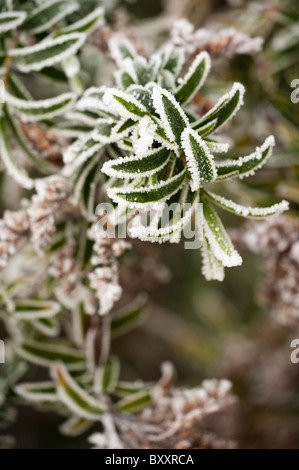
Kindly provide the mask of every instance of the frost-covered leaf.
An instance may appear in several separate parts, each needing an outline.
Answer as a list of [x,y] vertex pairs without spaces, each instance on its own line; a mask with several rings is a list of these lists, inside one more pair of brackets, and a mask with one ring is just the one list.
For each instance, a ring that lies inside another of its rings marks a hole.
[[7,123],[5,117],[0,118],[0,156],[6,169],[8,174],[21,186],[27,189],[32,189],[34,185],[33,180],[29,177],[25,171],[21,169],[16,161],[9,142],[6,125]]
[[58,336],[60,332],[60,325],[59,321],[55,318],[39,318],[41,319],[34,320],[31,322],[31,326],[37,331],[43,335],[50,338],[54,338]]
[[21,80],[12,71],[9,75],[8,80],[8,90],[12,92],[12,94],[18,98],[26,100],[31,100],[32,96]]
[[141,391],[136,393],[128,396],[116,403],[116,409],[119,411],[124,412],[131,413],[139,411],[150,404],[151,400],[150,391],[148,390],[143,390]]
[[77,52],[81,48],[85,41],[86,37],[83,33],[71,33],[54,38],[50,37],[32,46],[13,49],[9,51],[10,55],[13,59],[15,64],[19,70],[25,73],[33,71],[39,71],[46,67],[50,67],[57,63],[60,63]]
[[125,72],[133,79],[134,83],[138,84],[142,86],[145,86],[151,82],[154,78],[156,72],[152,64],[149,64],[145,58],[141,56],[137,56],[134,60],[128,58],[123,62],[122,67],[124,72]]
[[30,320],[50,318],[58,314],[61,309],[58,303],[51,301],[43,300],[25,299],[15,301],[15,308],[13,312],[14,318],[20,320]]
[[14,96],[9,93],[6,93],[6,98],[8,103],[13,109],[22,119],[23,121],[28,122],[26,121],[32,122],[50,119],[63,114],[72,106],[75,100],[75,94],[71,92],[66,92],[56,97],[43,100],[30,101],[21,99]]
[[61,361],[67,366],[69,370],[75,371],[84,369],[84,357],[82,353],[75,349],[65,346],[53,341],[52,343],[33,341],[25,341],[16,347],[19,355],[30,362],[41,366],[48,367],[57,361]]
[[[84,137],[91,133],[93,129],[93,125],[96,125],[96,121],[91,125],[85,124],[82,119],[82,123],[75,123],[73,124],[67,121],[63,121],[58,123],[55,123],[52,127],[53,131],[54,131],[60,136],[72,139],[73,138],[79,138]],[[67,113],[71,121],[72,119],[73,113]]]
[[229,148],[229,144],[227,143],[218,142],[213,140],[205,139],[205,143],[210,151],[210,152],[217,153],[225,153],[227,152]]
[[194,130],[188,128],[182,133],[181,140],[182,148],[184,149],[187,163],[187,167],[191,176],[191,181],[190,186],[193,191],[197,191],[202,186],[216,179],[217,173],[213,157],[204,141]]
[[62,34],[69,34],[74,32],[85,33],[90,33],[100,25],[103,23],[104,17],[104,9],[101,7],[96,8],[90,13],[76,22],[62,29]]
[[155,108],[161,119],[161,124],[168,138],[172,142],[176,142],[180,147],[181,141],[181,135],[185,128],[189,126],[189,122],[187,117],[181,107],[172,94],[168,91],[157,86],[153,91],[153,101]]
[[50,402],[57,402],[58,400],[55,384],[50,381],[45,382],[27,383],[18,384],[14,388],[15,393],[23,398],[28,401],[45,403]]
[[225,274],[223,264],[215,256],[206,237],[203,238],[203,244],[201,249],[202,257],[202,273],[207,281],[216,280],[222,282]]
[[78,10],[79,6],[75,1],[70,2],[69,0],[49,0],[44,2],[31,12],[24,23],[23,28],[28,31],[32,34],[38,34],[46,31],[56,24],[64,18],[72,13],[77,10]]
[[132,96],[125,92],[115,89],[111,88],[106,90],[103,99],[104,104],[110,109],[114,112],[127,119],[131,119],[137,121],[142,117],[146,115],[147,111],[145,107],[136,99]]
[[117,141],[123,137],[127,136],[130,132],[132,129],[132,127],[136,125],[136,122],[131,119],[127,119],[125,120],[120,120],[118,124],[114,127],[112,131],[112,135],[111,135],[114,141]]
[[0,35],[1,35],[9,31],[13,31],[14,30],[23,23],[26,17],[27,16],[25,12],[21,11],[9,11],[11,12],[6,12],[0,13]]
[[98,156],[103,146],[101,142],[95,140],[90,134],[79,139],[66,150],[63,155],[63,159],[65,164],[64,172],[66,175],[70,175],[74,174],[77,169],[88,160],[90,160]]
[[132,85],[128,88],[127,92],[131,95],[140,103],[145,107],[149,114],[154,115],[155,115],[155,109],[153,104],[152,93],[152,86],[144,86],[146,87],[139,85]]
[[90,420],[95,421],[100,420],[105,410],[105,406],[101,402],[90,395],[83,389],[78,384],[69,374],[65,366],[61,363],[56,363],[52,368],[52,375],[56,384],[58,397],[59,399],[67,408],[78,416]]
[[165,167],[169,160],[170,154],[169,150],[162,147],[162,148],[152,151],[142,157],[130,156],[132,157],[122,157],[105,163],[102,168],[102,172],[111,177],[126,178],[148,177],[156,173]]
[[243,217],[254,218],[264,218],[275,215],[278,215],[285,211],[289,209],[289,204],[286,200],[268,207],[261,207],[255,208],[243,206],[233,201],[229,200],[222,196],[213,193],[208,191],[204,191],[207,197],[224,209],[235,214]]
[[135,129],[135,134],[132,134],[132,139],[134,143],[134,148],[137,156],[142,156],[151,150],[155,139],[157,127],[155,123],[149,116],[144,116],[140,121],[138,125]]
[[110,110],[103,101],[103,97],[108,87],[102,87],[92,87],[86,90],[83,95],[81,99],[77,103],[75,109],[76,112],[80,112],[85,113],[87,117],[90,116],[91,118],[108,117],[112,118],[114,117]]
[[213,126],[212,131],[219,128],[221,126],[235,115],[243,103],[243,98],[245,90],[244,85],[235,82],[230,92],[224,95],[212,109],[207,113],[198,121],[191,126],[195,129],[199,129],[216,119],[217,119],[217,123]]
[[98,166],[98,158],[93,158],[89,159],[82,165],[78,168],[74,183],[74,200],[79,203],[81,199],[84,191],[84,186],[89,175],[95,167],[96,166]]
[[181,80],[181,84],[178,89],[175,93],[175,97],[178,102],[182,105],[188,102],[201,87],[205,81],[211,67],[211,62],[209,54],[205,50],[196,57],[191,66],[188,72],[185,77]]
[[117,70],[114,75],[115,75],[115,80],[120,89],[126,90],[132,85],[136,83],[136,80],[125,70]]
[[99,162],[92,160],[92,165],[88,166],[88,170],[84,173],[83,177],[85,177],[84,182],[83,178],[79,181],[82,182],[80,197],[81,207],[83,212],[87,218],[92,220],[94,218],[95,206],[95,197],[96,187],[97,181],[99,177]]
[[[141,223],[135,223],[129,230],[130,234],[133,238],[137,238],[143,241],[147,241],[163,243],[167,241],[174,241],[174,236],[176,241],[180,240],[181,233],[184,228],[190,221],[194,213],[195,207],[199,200],[197,193],[193,193],[192,198],[188,205],[184,205],[182,209],[178,210],[178,206],[177,206],[172,218],[168,221],[171,208],[171,204],[167,209],[167,214],[166,221],[163,220],[163,211],[161,215],[152,221],[150,225],[145,225]],[[185,198],[182,202],[187,202]],[[184,191],[184,187],[182,191]]]
[[105,364],[103,368],[102,383],[102,389],[108,393],[113,393],[115,390],[116,386],[118,382],[120,370],[120,364],[118,358],[114,356],[113,356],[109,358],[109,359]]
[[59,427],[59,431],[64,435],[71,437],[75,437],[79,436],[89,429],[92,426],[93,422],[85,418],[80,417],[75,415],[73,415]]
[[197,132],[199,136],[204,136],[209,134],[213,132],[213,131],[216,127],[217,123],[217,118],[216,118],[197,128],[196,127],[196,132]]
[[154,185],[137,188],[125,187],[127,188],[116,188],[118,187],[108,188],[107,192],[108,196],[115,202],[120,203],[125,203],[128,207],[133,208],[154,207],[167,200],[181,188],[186,176],[185,169],[182,172],[167,180]]
[[144,317],[145,311],[146,299],[141,295],[139,299],[138,297],[132,304],[128,306],[120,312],[113,316],[111,323],[111,333],[113,337],[117,337],[121,335],[126,333],[132,329],[137,327],[142,321]]
[[256,151],[249,155],[235,159],[225,160],[217,162],[217,180],[221,181],[235,177],[242,178],[253,175],[255,171],[261,168],[267,161],[271,156],[275,141],[273,136],[269,136],[265,141],[262,146],[256,149]]
[[184,52],[182,48],[173,47],[171,44],[168,44],[162,48],[157,54],[161,57],[161,69],[169,72],[172,76],[176,77],[180,72],[182,68],[185,58]]
[[103,144],[112,142],[113,140],[112,133],[114,129],[115,125],[114,121],[110,119],[98,119],[94,130],[92,134],[92,138],[96,141],[103,143]]
[[227,267],[238,266],[242,264],[242,259],[234,248],[228,235],[219,217],[206,199],[207,198],[202,198],[203,205],[204,225],[204,233],[208,241],[210,247],[214,255],[223,265]]
[[115,392],[119,397],[135,394],[139,392],[144,391],[146,387],[142,381],[135,382],[119,381],[116,387]]
[[122,67],[123,61],[128,58],[133,59],[137,57],[137,53],[132,43],[126,38],[122,35],[116,34],[109,40],[109,46],[110,52],[113,58],[119,67]]

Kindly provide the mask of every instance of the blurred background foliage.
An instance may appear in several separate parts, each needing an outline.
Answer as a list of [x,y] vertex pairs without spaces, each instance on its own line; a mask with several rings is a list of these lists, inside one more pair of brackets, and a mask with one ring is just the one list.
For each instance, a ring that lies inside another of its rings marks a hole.
[[[121,359],[124,379],[136,379],[153,380],[159,378],[159,364],[165,360],[171,360],[176,365],[180,384],[197,385],[202,379],[216,376],[231,379],[239,401],[233,433],[240,447],[255,448],[299,447],[299,366],[290,362],[290,341],[299,334],[295,330],[279,325],[269,313],[260,307],[256,299],[256,289],[262,277],[263,257],[243,252],[243,267],[228,269],[224,283],[207,282],[202,278],[200,254],[196,251],[185,250],[183,244],[155,246],[137,242],[132,254],[127,255],[122,270],[122,282],[128,291],[148,291],[150,299],[149,313],[144,324],[124,337],[114,341],[113,350]],[[276,146],[271,162],[255,176],[245,181],[250,190],[245,199],[240,183],[232,185],[230,191],[248,204],[266,203],[276,198],[282,197],[291,201],[291,213],[298,215],[299,193],[299,112],[299,105],[290,101],[292,79],[299,78],[298,56],[299,34],[299,1],[191,0],[123,0],[117,3],[108,0],[110,22],[119,21],[122,8],[136,35],[153,48],[163,42],[175,19],[186,16],[197,28],[233,27],[252,36],[261,36],[265,39],[262,52],[252,56],[219,57],[214,60],[211,77],[204,92],[225,92],[233,81],[241,81],[246,87],[245,105],[230,129],[237,153],[242,156],[261,143],[267,135],[272,134],[276,137]],[[76,448],[78,441],[59,436],[57,425],[62,418],[22,406],[19,410],[19,421],[11,430],[16,437],[18,448]],[[237,218],[223,213],[225,225],[233,227],[241,223]],[[92,55],[85,60],[92,67]],[[80,437],[80,448],[85,440]]]

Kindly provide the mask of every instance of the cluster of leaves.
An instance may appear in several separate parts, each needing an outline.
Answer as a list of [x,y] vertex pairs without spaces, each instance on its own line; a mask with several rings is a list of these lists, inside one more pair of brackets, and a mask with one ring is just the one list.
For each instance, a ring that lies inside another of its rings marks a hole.
[[[210,57],[205,51],[198,55],[184,76],[180,77],[185,60],[183,50],[167,45],[148,60],[137,54],[132,44],[122,38],[115,37],[110,43],[111,53],[119,68],[116,74],[117,88],[88,88],[76,105],[71,115],[92,126],[91,132],[77,140],[64,154],[65,173],[75,179],[75,191],[78,195],[84,186],[84,178],[97,167],[99,157],[109,159],[102,167],[102,172],[109,177],[107,193],[122,214],[133,215],[135,210],[147,212],[154,209],[156,215],[149,225],[135,219],[130,235],[146,241],[178,241],[185,225],[190,222],[199,201],[203,207],[203,272],[207,279],[224,279],[224,267],[241,265],[241,258],[235,250],[211,202],[237,215],[260,218],[278,214],[287,209],[288,205],[285,201],[270,207],[258,208],[244,207],[212,192],[207,185],[236,178],[241,179],[251,175],[265,164],[271,154],[275,139],[271,135],[256,151],[247,156],[231,159],[223,158],[222,154],[228,150],[228,145],[212,135],[234,116],[243,102],[244,87],[236,82],[230,91],[219,99],[215,106],[203,116],[198,116],[191,100],[204,83],[210,68]],[[173,203],[178,203],[170,221],[163,218],[163,211]],[[189,211],[184,211],[185,203],[189,204]]]
[[[13,10],[8,0],[1,8],[0,18],[1,52],[1,72],[6,88],[6,102],[1,107],[0,130],[0,153],[6,172],[25,190],[35,190],[41,176],[59,172],[29,146],[19,124],[23,122],[37,122],[55,129],[74,141],[64,153],[64,166],[61,171],[72,187],[72,202],[78,203],[78,210],[70,215],[71,224],[63,224],[48,253],[49,258],[67,242],[67,236],[82,242],[78,234],[86,233],[94,219],[94,206],[100,201],[96,190],[104,179],[108,197],[114,202],[116,212],[130,218],[138,211],[156,211],[154,224],[143,226],[137,216],[131,233],[140,239],[160,242],[180,240],[182,229],[191,221],[199,201],[204,209],[200,219],[203,226],[203,272],[207,279],[224,279],[224,267],[238,266],[241,260],[214,208],[215,204],[231,212],[247,217],[265,217],[277,214],[288,208],[285,201],[266,208],[244,207],[215,193],[207,185],[218,183],[221,190],[229,179],[250,176],[268,160],[274,144],[274,138],[270,137],[250,155],[226,160],[222,155],[229,146],[215,135],[237,112],[243,101],[244,87],[237,82],[204,116],[198,114],[193,98],[203,85],[210,69],[210,58],[206,52],[199,53],[187,71],[183,50],[167,45],[148,59],[140,56],[131,43],[122,37],[112,38],[109,50],[118,67],[115,88],[103,86],[83,90],[80,78],[80,54],[89,34],[103,19],[103,8],[96,8],[76,22],[71,21],[72,15],[81,5],[63,0],[50,0],[37,5],[31,2],[15,2]],[[17,354],[27,362],[50,370],[51,381],[19,384],[13,390],[25,400],[46,405],[69,417],[62,427],[62,432],[75,436],[99,421],[109,412],[133,412],[150,403],[151,384],[122,382],[119,377],[119,362],[109,354],[110,339],[138,323],[143,315],[144,300],[122,311],[102,318],[88,316],[81,303],[71,310],[54,297],[54,281],[50,275],[40,279],[45,283],[38,292],[34,291],[38,277],[30,281],[26,278],[12,284],[3,281],[2,287],[6,294],[1,301],[5,326],[11,337]],[[41,73],[51,79],[63,81],[68,89],[61,95],[41,100],[34,99],[25,86],[25,81]],[[77,245],[76,259],[82,271],[90,268],[92,247],[88,241],[83,248]],[[33,162],[33,176],[23,170],[16,158],[16,146]],[[175,202],[178,208],[167,225],[163,225],[163,211]],[[190,204],[190,211],[184,212],[185,203]],[[8,378],[6,382],[11,389],[14,382]]]
[[[98,7],[84,17],[74,22],[69,20],[75,12],[80,13],[80,3],[60,0],[53,0],[36,5],[32,2],[15,2],[14,9],[10,9],[10,2],[5,2],[1,9],[0,18],[1,60],[1,73],[5,88],[5,99],[6,103],[1,110],[1,133],[0,144],[2,161],[8,173],[24,188],[31,190],[34,186],[34,180],[23,170],[18,165],[11,148],[10,137],[12,137],[26,156],[33,164],[38,174],[47,174],[57,171],[28,145],[19,124],[19,119],[23,122],[34,122],[41,121],[52,127],[57,119],[71,108],[81,88],[79,76],[80,65],[78,55],[85,43],[88,35],[103,22],[104,8]],[[43,100],[34,100],[23,84],[24,76],[28,80],[34,80],[36,74],[41,74],[51,80],[60,81],[68,90],[60,95]]]

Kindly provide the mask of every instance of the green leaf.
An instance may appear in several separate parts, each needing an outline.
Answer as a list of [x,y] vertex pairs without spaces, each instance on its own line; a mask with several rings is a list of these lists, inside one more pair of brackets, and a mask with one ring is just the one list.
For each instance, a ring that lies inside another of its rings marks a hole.
[[119,67],[123,66],[123,61],[128,58],[133,59],[137,57],[137,53],[132,43],[124,36],[120,34],[119,35],[115,34],[109,41],[109,46],[110,52],[113,58],[116,62]]
[[120,70],[119,70],[115,72],[115,78],[117,85],[121,88],[125,90],[129,88],[132,85],[136,83],[136,82],[128,72]]
[[128,135],[133,126],[135,126],[136,122],[131,119],[126,119],[128,120],[120,121],[114,128],[113,133],[116,139]]
[[132,329],[138,327],[144,319],[145,314],[146,298],[142,296],[138,298],[130,305],[114,316],[111,321],[111,333],[113,338],[120,336],[126,333]]
[[188,102],[202,86],[210,70],[211,66],[211,62],[209,54],[205,50],[196,57],[191,66],[187,74],[182,80],[182,84],[175,93],[175,97],[178,102],[182,105]]
[[213,209],[207,200],[203,196],[202,200],[203,204],[204,226],[204,233],[209,243],[211,249],[214,255],[223,265],[227,267],[238,266],[242,264],[242,259],[239,254],[235,250],[227,233],[218,215]]
[[113,120],[109,119],[98,119],[94,130],[92,134],[92,137],[95,141],[103,143],[109,143],[113,141],[113,137],[111,135],[113,131],[115,126],[115,122]]
[[24,21],[26,17],[26,13],[22,11],[12,11],[8,12],[0,13],[0,35],[7,33],[7,32],[16,30],[18,26],[20,26]]
[[155,109],[153,104],[152,93],[152,85],[151,83],[149,87],[145,87],[140,85],[133,85],[128,88],[127,92],[134,97],[137,101],[141,103],[151,115],[156,115]]
[[197,134],[200,136],[204,136],[209,134],[212,133],[216,126],[217,122],[217,118],[211,121],[210,121],[204,125],[197,128],[196,129]]
[[31,94],[29,92],[22,82],[15,74],[11,72],[9,75],[8,80],[9,89],[12,91],[13,95],[17,97],[18,98],[26,100],[31,100],[32,98]]
[[9,53],[18,69],[23,72],[26,73],[33,71],[39,71],[46,67],[50,67],[57,63],[60,63],[69,57],[76,54],[77,51],[81,48],[85,41],[86,37],[83,33],[72,33],[70,34],[64,35],[54,38],[49,37],[42,41],[32,46],[14,49],[10,50]]
[[26,400],[26,401],[46,403],[49,402],[58,402],[58,398],[55,384],[51,380],[46,382],[26,383],[17,384],[14,388],[15,393]]
[[8,174],[21,186],[27,189],[32,189],[34,185],[33,180],[29,177],[25,171],[21,169],[15,159],[9,143],[6,125],[6,121],[5,116],[0,119],[0,155]]
[[181,135],[185,128],[189,126],[189,122],[187,117],[182,109],[179,104],[171,93],[160,87],[156,86],[153,91],[153,100],[154,106],[161,119],[161,125],[165,131],[168,138],[171,142],[176,142],[179,147],[181,143]]
[[93,421],[99,421],[105,412],[105,407],[101,402],[90,395],[76,383],[74,379],[71,377],[66,368],[62,363],[57,363],[52,368],[52,372],[53,378],[56,384],[58,396],[61,402],[70,410],[78,416]]
[[86,174],[86,177],[81,189],[81,207],[87,219],[93,220],[95,212],[95,199],[96,187],[99,176],[99,163],[97,160]]
[[94,9],[91,13],[77,21],[62,29],[61,34],[67,34],[75,32],[84,33],[91,33],[95,29],[103,22],[104,16],[104,9],[101,7],[99,7]]
[[161,49],[160,56],[162,61],[161,65],[161,69],[168,71],[171,75],[175,76],[179,74],[183,65],[185,57],[184,56],[184,52],[182,48],[178,48],[168,44],[168,45]]
[[22,119],[23,121],[28,122],[43,121],[41,120],[51,119],[55,117],[63,114],[72,106],[74,102],[76,97],[74,93],[70,92],[66,92],[56,97],[43,100],[39,100],[31,101],[21,99],[14,96],[9,93],[6,93],[6,98],[9,105]]
[[191,181],[190,186],[192,191],[197,191],[202,186],[215,180],[217,175],[214,159],[203,139],[193,130],[188,128],[182,133],[181,144],[186,156],[187,167],[191,176]]
[[222,282],[224,279],[224,268],[222,262],[217,259],[214,254],[206,237],[204,237],[203,241],[203,245],[201,249],[202,255],[202,273],[206,279],[206,280],[210,281],[215,280]]
[[217,123],[212,127],[212,131],[219,128],[221,126],[235,115],[243,103],[243,98],[245,90],[244,85],[235,82],[230,92],[224,95],[212,109],[207,113],[198,121],[192,124],[192,129],[199,129],[205,126],[213,120],[217,119]]
[[243,217],[254,218],[264,218],[275,215],[278,215],[285,211],[289,209],[289,204],[286,200],[268,207],[263,207],[255,208],[243,206],[216,194],[204,190],[205,195],[219,206],[226,210],[235,214]]
[[54,338],[58,336],[60,332],[60,324],[57,320],[56,318],[42,318],[40,319],[34,320],[31,322],[31,326],[36,330],[43,335],[47,337]]
[[104,366],[103,374],[102,378],[103,390],[104,390],[108,393],[113,393],[115,390],[118,381],[120,369],[120,365],[119,360],[115,357],[111,357],[106,363]]
[[48,0],[33,10],[31,14],[27,18],[23,25],[24,29],[29,31],[32,34],[39,34],[48,30],[68,15],[79,9],[79,6],[77,2],[66,0]]
[[50,342],[52,343],[32,341],[25,341],[16,347],[19,355],[30,362],[41,366],[48,367],[57,361],[61,361],[65,363],[69,370],[74,371],[84,369],[84,358],[83,354],[75,349],[67,347],[56,341]]
[[153,151],[142,157],[130,156],[132,157],[122,157],[105,163],[102,168],[102,172],[111,177],[126,178],[132,178],[150,176],[156,173],[165,167],[168,162],[170,157],[170,153],[168,149],[162,147],[160,149]]
[[135,383],[124,381],[119,381],[117,385],[116,386],[115,393],[119,396],[126,396],[138,393],[145,390],[145,386],[143,382],[142,381],[134,382]]
[[198,203],[199,199],[198,193],[189,191],[189,183],[185,184],[182,189],[180,196],[181,204],[175,204],[175,207],[173,211],[173,217],[170,219],[170,214],[173,206],[165,204],[166,214],[162,210],[160,216],[147,225],[141,223],[137,225],[136,217],[134,225],[129,230],[130,236],[145,241],[157,242],[162,243],[168,241],[175,242],[179,242],[181,237],[181,233],[184,228],[191,220],[196,208],[196,204]]
[[72,437],[76,437],[79,436],[89,429],[92,426],[93,422],[84,418],[73,415],[59,427],[59,431],[64,435]]
[[[148,83],[152,81],[152,70],[147,61],[144,57],[140,56],[137,56],[132,62],[132,67],[135,72],[134,76],[135,75],[137,79],[136,82],[141,85],[144,86],[148,84]],[[130,60],[129,58],[128,61]]]
[[261,168],[267,161],[271,156],[275,141],[273,136],[269,136],[265,141],[263,145],[254,152],[248,156],[241,157],[233,160],[226,160],[217,162],[217,180],[220,181],[229,179],[235,177],[241,178],[253,175],[255,171]]
[[147,114],[146,108],[135,98],[129,94],[117,89],[109,88],[111,89],[107,89],[103,98],[103,101],[107,108],[121,116],[126,119],[131,119],[137,122],[139,119]]
[[68,78],[65,73],[64,70],[58,68],[59,64],[58,63],[57,67],[46,67],[39,71],[37,72],[41,75],[47,78],[52,81],[60,82],[66,85],[68,85]]
[[84,163],[97,157],[102,149],[103,145],[101,142],[95,140],[91,134],[80,138],[73,144],[67,148],[63,155],[63,159],[66,166],[65,167],[64,171],[67,176],[73,175]]
[[159,183],[155,185],[142,187],[136,189],[128,187],[124,188],[108,188],[107,194],[114,202],[121,203],[126,203],[127,206],[131,208],[153,207],[168,199],[177,192],[182,186],[186,176],[185,169],[182,172],[167,180]]
[[151,403],[151,399],[150,392],[149,390],[144,390],[128,396],[117,402],[115,406],[118,411],[131,413],[139,411],[147,406]]
[[15,301],[15,308],[13,312],[14,318],[18,320],[24,320],[28,321],[30,320],[50,318],[57,315],[61,309],[58,303],[51,301],[41,300],[25,299]]

